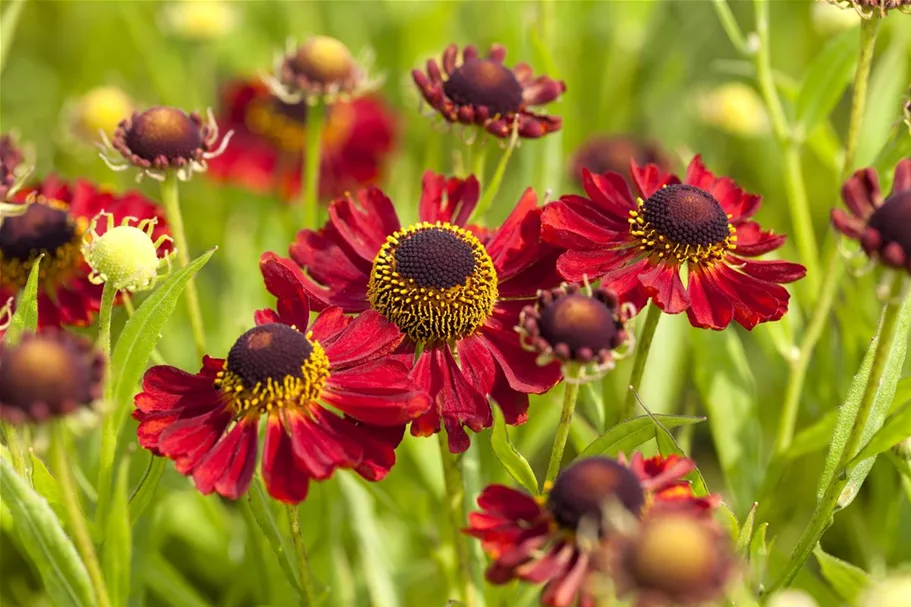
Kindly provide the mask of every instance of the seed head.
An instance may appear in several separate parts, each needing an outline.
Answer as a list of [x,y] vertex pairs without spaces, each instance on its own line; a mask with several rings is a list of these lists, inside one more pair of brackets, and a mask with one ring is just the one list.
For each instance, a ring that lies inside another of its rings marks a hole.
[[[160,257],[158,251],[161,246],[172,241],[171,237],[164,235],[153,241],[152,233],[157,222],[154,218],[140,221],[133,217],[126,217],[119,226],[115,226],[113,215],[103,212],[94,218],[83,239],[82,252],[92,271],[88,279],[95,284],[110,283],[115,289],[133,292],[147,290],[154,286],[158,280],[169,273],[171,258],[175,252],[173,248]],[[96,230],[98,221],[106,215],[106,230],[100,236]],[[164,274],[160,274],[161,268],[168,268]]]

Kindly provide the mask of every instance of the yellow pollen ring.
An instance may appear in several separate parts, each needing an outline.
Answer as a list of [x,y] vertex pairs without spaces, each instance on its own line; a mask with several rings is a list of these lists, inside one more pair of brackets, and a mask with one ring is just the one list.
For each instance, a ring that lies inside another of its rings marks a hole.
[[[382,314],[415,342],[448,342],[469,336],[482,325],[491,315],[498,296],[498,279],[492,260],[481,242],[469,231],[445,222],[420,222],[388,236],[374,261],[368,285],[367,295],[373,309]],[[448,288],[420,287],[413,278],[402,276],[397,272],[395,252],[400,243],[418,232],[431,229],[445,231],[454,235],[471,248],[475,268],[462,284]]]
[[265,383],[259,382],[251,387],[245,386],[239,375],[230,370],[226,359],[223,369],[217,373],[213,387],[221,391],[229,402],[236,417],[250,416],[256,417],[277,409],[304,409],[312,402],[317,400],[330,374],[330,362],[319,342],[312,339],[312,332],[308,332],[306,336],[312,347],[311,355],[301,364],[301,377],[286,376],[278,380],[269,377]]
[[[728,228],[729,234],[724,240],[710,245],[695,245],[677,243],[657,232],[645,218],[644,213],[645,201],[641,198],[637,198],[637,209],[629,211],[630,233],[639,240],[639,249],[655,256],[660,260],[673,257],[680,263],[687,262],[711,266],[723,260],[728,251],[733,251],[736,247],[737,236],[736,229],[729,221]],[[733,215],[727,214],[729,220]]]

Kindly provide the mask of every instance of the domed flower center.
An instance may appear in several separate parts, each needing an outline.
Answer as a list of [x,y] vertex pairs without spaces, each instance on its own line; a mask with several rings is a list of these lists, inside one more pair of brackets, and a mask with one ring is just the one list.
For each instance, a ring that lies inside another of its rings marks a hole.
[[652,519],[643,526],[629,557],[629,566],[639,586],[657,589],[677,595],[698,590],[710,583],[716,572],[719,556],[715,538],[705,522],[686,514],[665,514]]
[[577,293],[562,297],[542,309],[539,324],[541,335],[553,348],[560,344],[565,344],[569,347],[570,355],[575,356],[583,349],[587,349],[594,353],[604,350],[610,350],[616,347],[620,328],[614,317],[614,312],[603,302],[598,299]]
[[334,38],[326,36],[313,36],[302,44],[290,62],[293,69],[315,82],[326,85],[345,80],[352,74],[356,66],[355,62],[348,48],[340,41]]
[[299,152],[303,150],[305,145],[305,127],[307,119],[307,101],[301,101],[295,104],[287,104],[272,96],[252,101],[245,110],[245,123],[251,131],[268,139],[276,146],[287,152]]
[[256,327],[241,335],[230,350],[223,369],[218,375],[214,386],[226,394],[238,415],[245,414],[258,415],[272,411],[276,407],[304,407],[310,402],[317,399],[329,376],[329,360],[320,344],[292,327],[282,324],[274,323]]
[[460,105],[485,106],[490,110],[491,115],[505,115],[519,111],[522,104],[522,88],[513,72],[498,62],[487,59],[474,59],[465,62],[453,72],[443,86],[446,95]]
[[578,461],[567,468],[557,476],[548,498],[548,505],[556,520],[563,528],[575,532],[583,520],[597,528],[600,535],[604,530],[602,521],[604,508],[613,499],[638,517],[645,504],[645,495],[638,479],[632,471],[616,461],[605,457],[593,457]]
[[152,162],[158,158],[163,157],[172,162],[181,159],[191,159],[198,155],[204,144],[200,124],[180,109],[160,106],[151,108],[133,117],[132,123],[125,135],[125,142],[130,151],[141,159]]
[[736,232],[723,208],[708,192],[693,186],[676,184],[661,188],[645,201],[639,201],[637,210],[630,212],[631,233],[639,238],[642,249],[655,253],[660,259],[672,255],[680,261],[711,263],[722,259],[727,251],[735,248]]
[[25,285],[32,266],[41,254],[45,255],[41,262],[41,280],[44,285],[56,284],[70,274],[81,263],[80,242],[81,234],[88,222],[74,220],[61,204],[39,198],[22,215],[5,218],[0,226],[0,284],[21,288]]
[[396,325],[413,340],[419,342],[439,342],[460,339],[473,333],[491,315],[498,295],[496,271],[486,250],[477,238],[466,230],[446,223],[431,224],[424,222],[399,231],[388,237],[374,261],[367,292],[371,306]]
[[898,244],[902,249],[907,259],[911,259],[911,190],[906,190],[889,197],[873,214],[868,221],[869,226],[876,229],[880,234],[884,245],[893,242]]
[[92,365],[92,357],[88,357],[62,333],[42,334],[23,339],[18,346],[8,349],[0,347],[0,408],[10,408],[19,413],[13,416],[36,420],[63,413],[77,405],[89,404],[93,399],[93,387],[100,377]]

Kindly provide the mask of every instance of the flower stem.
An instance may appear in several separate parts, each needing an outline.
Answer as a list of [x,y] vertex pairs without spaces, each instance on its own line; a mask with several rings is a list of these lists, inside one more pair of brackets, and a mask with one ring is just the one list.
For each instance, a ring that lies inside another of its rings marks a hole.
[[286,505],[286,510],[288,517],[291,535],[295,548],[296,555],[299,568],[299,580],[302,591],[301,598],[301,606],[316,606],[316,593],[314,588],[312,576],[306,554],[304,542],[302,534],[298,509],[296,505]]
[[75,545],[84,563],[93,587],[98,607],[109,607],[110,603],[99,563],[85,519],[81,511],[75,483],[69,463],[70,456],[67,449],[67,436],[62,422],[52,423],[51,434],[51,465],[60,487],[61,497]]
[[0,23],[0,73],[4,68],[9,49],[11,47],[20,17],[25,4],[25,0],[12,0],[4,11]]
[[111,353],[111,329],[113,309],[117,291],[111,282],[104,282],[99,314],[99,333],[98,344],[107,362],[109,361]]
[[745,38],[726,0],[713,0],[714,8],[721,24],[731,42],[740,54],[745,55],[749,55],[749,48]]
[[18,475],[23,478],[28,485],[32,486],[31,464],[26,443],[16,427],[12,423],[0,422],[0,427],[8,449],[10,454],[10,460],[13,468]]
[[639,389],[644,372],[649,352],[662,311],[652,302],[647,312],[641,334],[637,341],[637,349],[629,382],[629,389],[626,395],[621,413],[618,421],[622,422],[632,417],[636,403],[636,393]]
[[485,170],[488,146],[486,140],[476,144],[481,146],[479,151],[475,155],[472,162],[472,174],[475,176],[482,188],[484,187]]
[[545,478],[545,487],[554,481],[559,471],[571,425],[578,396],[580,385],[577,381],[570,381],[574,378],[566,377],[562,410]]
[[447,437],[444,431],[438,433],[440,452],[444,473],[446,508],[453,537],[453,543],[457,560],[457,575],[460,588],[460,598],[466,607],[473,607],[475,603],[475,589],[472,581],[469,549],[461,530],[466,518],[464,504],[464,484],[461,471],[456,456],[449,451]]
[[[176,247],[176,254],[180,267],[185,267],[190,262],[189,251],[180,207],[177,176],[173,171],[169,171],[165,179],[161,184],[161,194],[167,217],[174,239]],[[185,288],[187,306],[192,330],[199,357],[206,354],[205,338],[205,332],[200,308],[198,292],[196,288],[195,279],[191,278]]]
[[497,194],[502,182],[510,158],[518,142],[518,128],[514,126],[513,131],[508,144],[497,166],[494,174],[489,185],[484,187],[484,193],[474,213],[475,218],[483,218],[490,208]]
[[878,340],[869,375],[854,422],[835,471],[822,498],[818,501],[812,517],[792,553],[789,561],[782,573],[769,589],[770,593],[788,584],[793,580],[829,525],[841,494],[850,479],[846,468],[858,451],[884,375],[889,363],[893,345],[901,337],[897,335],[902,310],[911,294],[901,295],[907,290],[908,279],[896,277],[883,310]]
[[306,134],[306,147],[303,162],[301,209],[302,217],[301,229],[317,229],[318,225],[319,197],[319,181],[321,162],[322,141],[321,141],[326,112],[326,105],[319,100],[316,104],[308,107]]
[[[819,297],[813,306],[813,314],[796,356],[792,362],[776,440],[775,453],[780,454],[788,449],[792,441],[799,412],[799,402],[803,389],[807,369],[814,349],[824,330],[842,275],[842,259],[837,247],[831,242],[825,262],[825,270],[819,290]],[[852,169],[864,115],[868,86],[879,23],[879,17],[874,10],[870,20],[862,20],[860,56],[855,74],[849,129],[840,181],[845,181]]]
[[[102,423],[102,436],[99,454],[97,490],[98,500],[95,516],[96,523],[102,528],[106,521],[108,506],[111,499],[111,491],[118,429],[115,425],[115,420],[119,417],[109,410]],[[111,324],[114,301],[117,291],[110,282],[106,282],[103,287],[99,316],[99,334],[98,343],[108,369],[111,356]],[[117,406],[112,401],[110,390],[114,384],[108,377],[105,382],[105,402],[108,407]]]

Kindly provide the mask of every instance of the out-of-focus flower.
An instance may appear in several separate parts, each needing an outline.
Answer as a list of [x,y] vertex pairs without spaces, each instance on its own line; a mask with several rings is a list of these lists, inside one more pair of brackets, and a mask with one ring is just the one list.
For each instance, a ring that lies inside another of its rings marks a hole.
[[465,427],[477,432],[492,425],[493,418],[488,397],[492,397],[502,408],[507,424],[518,425],[527,419],[528,393],[544,393],[556,384],[560,376],[559,364],[537,367],[534,354],[523,350],[515,328],[521,308],[535,297],[538,290],[561,284],[554,265],[560,250],[539,240],[541,212],[533,189],[527,189],[508,218],[495,231],[468,225],[478,201],[479,185],[474,175],[466,179],[448,178],[429,171],[424,174],[417,223],[403,228],[391,200],[378,188],[370,188],[331,203],[328,222],[320,231],[301,230],[289,254],[307,272],[305,286],[319,308],[337,306],[346,312],[359,313],[369,309],[379,311],[407,336],[398,354],[411,365],[419,385],[435,397],[435,406],[411,425],[412,434],[424,436],[438,432],[445,424],[451,452],[465,452],[470,442]]
[[0,341],[4,338],[6,331],[10,324],[12,319],[12,309],[13,299],[11,296],[0,308]]
[[[111,213],[103,212],[93,218],[83,237],[81,251],[92,271],[87,279],[94,284],[109,284],[117,290],[135,292],[149,289],[161,278],[159,271],[166,266],[169,272],[171,259],[175,251],[171,245],[173,239],[168,235],[160,235],[154,241],[152,237],[157,221],[156,217],[140,220],[134,217],[125,217],[117,226]],[[102,235],[97,230],[99,220],[105,220],[105,230]],[[159,258],[159,249],[168,244],[168,249],[162,249],[163,255]]]
[[668,458],[658,457],[646,459],[636,452],[630,462],[600,457],[579,460],[561,472],[544,500],[538,500],[522,491],[499,485],[488,486],[477,499],[481,512],[471,512],[466,533],[480,539],[484,550],[493,560],[486,573],[487,580],[494,584],[505,584],[516,579],[538,584],[545,583],[540,603],[550,607],[594,606],[594,599],[589,589],[590,577],[602,542],[618,534],[615,526],[625,526],[625,521],[616,517],[637,518],[652,512],[684,512],[707,519],[719,501],[714,495],[697,499],[683,477],[695,468],[692,461],[674,456]]
[[803,591],[794,589],[785,589],[770,596],[765,607],[819,607],[817,603],[811,595]]
[[53,417],[64,416],[83,406],[88,406],[100,396],[104,370],[104,356],[94,349],[90,340],[53,328],[37,334],[25,333],[16,346],[6,346],[0,343],[0,419],[15,424],[43,421]]
[[838,32],[857,26],[860,21],[856,12],[841,10],[842,7],[837,6],[831,2],[826,0],[818,0],[811,6],[811,15],[814,26],[821,33],[825,35],[832,35]]
[[[13,135],[7,133],[0,136],[0,204],[9,200],[21,186],[23,181],[31,170],[23,164],[25,156]],[[14,209],[9,209],[4,205],[3,217],[16,213]]]
[[844,234],[860,242],[865,252],[871,257],[889,266],[911,272],[911,157],[900,160],[896,167],[891,195],[883,200],[877,173],[873,168],[860,169],[842,187],[842,198],[849,210],[834,209],[831,215],[834,226]]
[[[235,183],[257,193],[277,193],[286,200],[296,199],[301,186],[301,169],[306,138],[307,105],[304,100],[290,105],[275,97],[260,81],[239,81],[225,86],[219,120],[226,128],[234,131],[234,137],[223,154],[209,162],[209,175],[221,181]],[[385,160],[393,148],[396,132],[395,117],[383,102],[374,97],[362,97],[349,102],[338,101],[330,107],[323,127],[319,192],[324,199],[340,196],[351,189],[371,184],[378,180]]]
[[636,311],[621,307],[615,294],[606,288],[584,291],[577,285],[567,285],[556,289],[540,292],[535,303],[522,309],[517,329],[522,337],[523,346],[538,354],[538,364],[545,365],[555,360],[560,361],[566,381],[585,382],[595,380],[614,367],[615,359],[626,355],[632,346],[632,334],[626,330],[626,322]]
[[[614,172],[623,175],[628,175],[631,160],[635,160],[639,165],[655,164],[668,172],[671,168],[671,161],[657,143],[641,141],[632,136],[602,136],[598,135],[589,139],[579,147],[573,155],[570,162],[570,176],[579,186],[583,188],[583,171],[587,169],[590,173],[601,174],[608,172]],[[628,182],[631,188],[633,183]]]
[[871,18],[876,11],[881,16],[885,16],[888,11],[895,10],[905,13],[911,13],[911,0],[828,0],[833,4],[845,8],[853,7],[860,16],[865,19]]
[[[622,302],[630,302],[640,311],[650,299],[665,313],[674,314],[686,311],[692,326],[722,330],[733,320],[750,330],[758,323],[780,319],[788,309],[789,293],[781,285],[802,278],[807,270],[799,264],[782,261],[759,261],[749,259],[779,248],[786,237],[762,230],[750,217],[759,209],[761,197],[744,192],[728,177],[717,177],[705,168],[698,155],[690,163],[683,182],[654,164],[641,167],[633,161],[631,174],[641,197],[634,198],[621,175],[613,173],[598,175],[585,171],[584,186],[587,196],[568,195],[544,208],[542,238],[567,249],[556,266],[567,281],[602,280],[602,284],[617,292]],[[684,286],[680,273],[686,267],[688,282]]]
[[168,3],[162,11],[163,29],[176,36],[187,39],[199,41],[220,39],[232,32],[238,22],[237,8],[233,3],[220,0],[179,0]]
[[113,137],[118,126],[125,116],[131,116],[135,109],[135,104],[128,94],[117,86],[101,86],[90,90],[69,106],[65,112],[66,127],[72,137],[84,143],[94,145],[98,140],[99,132],[103,132],[109,138]]
[[[136,191],[118,195],[101,191],[91,183],[82,180],[69,184],[54,177],[50,177],[30,191],[22,191],[16,196],[20,204],[31,201],[23,215],[6,218],[0,226],[0,301],[15,295],[25,286],[30,270],[38,258],[42,255],[38,294],[39,327],[66,325],[85,326],[91,323],[100,306],[101,289],[89,280],[91,269],[84,259],[81,250],[82,237],[92,218],[103,210],[113,215],[114,222],[121,222],[127,217],[157,220],[152,236],[157,239],[169,233],[167,222],[158,206]],[[98,228],[99,235],[104,233],[105,225]],[[170,245],[165,243],[164,248],[169,249]]]
[[336,308],[325,309],[310,323],[310,304],[303,287],[301,271],[291,262],[266,253],[260,264],[267,290],[277,298],[276,310],[259,310],[254,317],[258,326],[240,335],[224,360],[205,356],[201,370],[194,375],[169,366],[152,367],[144,377],[142,391],[135,398],[139,443],[154,453],[174,460],[178,471],[193,478],[201,493],[216,493],[234,500],[249,486],[257,461],[259,422],[264,417],[266,424],[261,473],[270,496],[287,503],[298,503],[306,497],[310,480],[325,480],[338,468],[352,468],[369,481],[381,480],[395,463],[394,449],[402,439],[405,425],[430,407],[429,395],[415,387],[407,365],[390,356],[403,339],[398,329],[375,312],[366,312],[353,319]]
[[284,53],[277,55],[274,74],[265,78],[265,82],[276,96],[286,103],[295,104],[301,101],[314,104],[320,101],[331,104],[338,100],[349,100],[376,90],[383,82],[383,77],[370,77],[369,72],[373,57],[367,56],[359,60],[354,58],[346,45],[337,39],[327,36],[312,36],[299,45],[290,40]]
[[497,137],[507,140],[515,129],[520,138],[537,138],[560,129],[563,121],[558,117],[545,115],[531,110],[554,101],[567,89],[564,83],[542,75],[536,77],[532,68],[527,63],[520,63],[510,69],[503,64],[507,51],[502,45],[492,45],[485,58],[481,58],[476,47],[470,45],[463,48],[461,64],[458,62],[459,48],[453,44],[446,48],[442,57],[442,71],[436,60],[429,58],[425,71],[412,70],[413,79],[425,101],[448,122],[470,126],[477,125]]
[[763,135],[769,131],[769,122],[763,101],[755,90],[749,85],[739,82],[728,82],[701,94],[697,100],[698,111],[702,121],[729,133],[745,137],[753,137]]
[[[104,141],[99,145],[101,157],[111,170],[122,171],[134,167],[138,168],[137,181],[144,175],[163,181],[168,171],[174,171],[180,180],[189,180],[194,172],[204,172],[207,168],[207,161],[223,153],[233,133],[229,130],[218,145],[219,129],[210,109],[205,123],[197,113],[187,114],[180,109],[164,106],[156,106],[142,112],[134,112],[131,117],[121,121],[110,140],[102,133]],[[111,157],[114,151],[120,152],[122,158]]]
[[858,602],[859,607],[907,607],[909,597],[911,597],[911,573],[902,573],[877,582],[863,592]]

